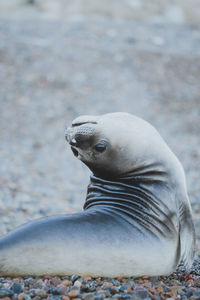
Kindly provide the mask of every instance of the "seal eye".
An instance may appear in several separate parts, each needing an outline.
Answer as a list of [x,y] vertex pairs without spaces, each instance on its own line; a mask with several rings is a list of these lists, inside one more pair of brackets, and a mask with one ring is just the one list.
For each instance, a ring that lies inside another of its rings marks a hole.
[[106,141],[102,141],[100,142],[94,146],[94,148],[95,152],[102,153],[106,150],[107,146],[107,145]]

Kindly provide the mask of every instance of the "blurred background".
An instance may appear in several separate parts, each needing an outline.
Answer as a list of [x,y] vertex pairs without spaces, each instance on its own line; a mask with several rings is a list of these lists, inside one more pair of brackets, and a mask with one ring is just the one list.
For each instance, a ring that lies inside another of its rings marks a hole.
[[58,213],[73,212],[82,209],[89,179],[89,171],[78,161],[73,156],[64,139],[65,128],[73,118],[83,114],[100,114],[116,111],[126,111],[137,115],[149,121],[156,127],[183,164],[186,174],[189,195],[192,203],[198,240],[197,248],[200,249],[200,133],[200,9],[199,0],[175,0],[171,1],[157,0],[146,1],[142,0],[42,0],[0,0],[0,140],[0,236],[16,226],[34,218]]

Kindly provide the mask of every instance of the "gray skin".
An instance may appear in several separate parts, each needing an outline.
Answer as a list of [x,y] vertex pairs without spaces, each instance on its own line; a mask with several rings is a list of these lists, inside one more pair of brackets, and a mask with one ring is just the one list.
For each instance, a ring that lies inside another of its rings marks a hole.
[[187,193],[183,168],[178,160],[155,129],[150,124],[143,120],[127,113],[113,113],[100,116],[83,116],[74,120],[66,133],[66,138],[75,156],[88,166],[92,172],[91,179],[83,212],[74,214],[56,216],[43,218],[24,225],[12,231],[0,239],[0,276],[42,275],[46,274],[57,275],[76,274],[96,276],[136,276],[147,275],[151,276],[171,274],[182,260],[188,270],[193,262],[194,250],[194,229],[191,212],[191,208]]

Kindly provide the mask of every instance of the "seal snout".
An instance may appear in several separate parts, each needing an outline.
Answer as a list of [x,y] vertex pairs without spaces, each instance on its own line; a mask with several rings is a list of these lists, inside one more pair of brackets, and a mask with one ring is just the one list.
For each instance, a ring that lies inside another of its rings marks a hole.
[[73,151],[74,156],[80,159],[82,158],[81,150],[84,144],[88,142],[93,137],[95,130],[94,125],[95,127],[94,122],[90,123],[92,122],[76,121],[78,122],[72,123],[71,127],[68,127],[66,131],[65,137],[67,141],[71,147],[72,153]]
[[72,123],[72,127],[67,128],[65,136],[66,139],[71,146],[75,146],[76,147],[80,146],[80,144],[85,142],[89,140],[94,134],[95,131],[94,124],[89,123],[90,125],[89,124],[88,126],[88,122],[80,123],[80,122],[73,125]]
[[72,146],[76,146],[77,144],[77,142],[75,138],[75,133],[70,126],[69,128],[67,128],[65,136],[65,138],[70,145]]
[[65,135],[65,137],[67,141],[71,147],[71,149],[75,157],[78,157],[79,153],[76,147],[78,147],[78,143],[75,137],[75,133],[74,135],[70,130],[70,129],[71,128],[67,129],[67,131]]
[[79,153],[76,148],[75,149],[72,145],[71,149],[75,157],[78,157]]

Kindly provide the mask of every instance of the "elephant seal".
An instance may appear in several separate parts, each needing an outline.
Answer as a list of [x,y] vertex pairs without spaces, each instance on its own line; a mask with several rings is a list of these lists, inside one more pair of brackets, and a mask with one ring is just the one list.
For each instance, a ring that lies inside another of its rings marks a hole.
[[100,116],[83,116],[74,120],[66,133],[66,138],[72,149],[74,155],[89,167],[92,173],[83,212],[72,214],[42,218],[22,226],[12,231],[0,239],[0,275],[40,275],[44,274],[63,275],[80,274],[84,275],[114,277],[118,276],[167,275],[173,272],[181,260],[189,269],[193,261],[194,251],[194,229],[191,212],[191,208],[187,194],[184,172],[180,162],[168,147],[155,128],[145,121],[127,113],[111,113]]

